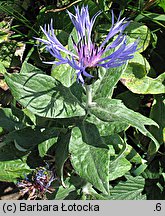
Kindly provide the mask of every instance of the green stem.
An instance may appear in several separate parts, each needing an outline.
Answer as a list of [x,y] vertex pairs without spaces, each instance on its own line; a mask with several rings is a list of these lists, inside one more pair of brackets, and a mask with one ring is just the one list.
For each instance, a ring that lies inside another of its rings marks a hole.
[[91,85],[87,85],[85,86],[86,90],[86,98],[87,96],[86,101],[86,109],[89,110],[87,109],[91,106],[92,102],[92,86]]

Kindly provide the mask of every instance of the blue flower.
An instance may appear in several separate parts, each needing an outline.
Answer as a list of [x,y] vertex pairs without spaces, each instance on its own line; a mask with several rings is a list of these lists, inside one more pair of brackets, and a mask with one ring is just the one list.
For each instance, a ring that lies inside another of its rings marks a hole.
[[44,167],[39,167],[30,174],[23,179],[17,182],[17,187],[21,188],[21,195],[23,196],[26,194],[28,194],[29,198],[27,199],[35,199],[40,197],[41,198],[47,192],[51,193],[52,191],[52,189],[50,187],[51,183],[56,179],[55,176],[54,172],[50,170],[48,170]]
[[[44,28],[41,28],[47,39],[35,38],[39,41],[45,44],[47,50],[56,60],[51,62],[47,62],[45,63],[58,65],[63,64],[68,64],[75,69],[77,77],[77,81],[83,84],[86,83],[86,79],[92,79],[96,76],[91,72],[95,68],[101,67],[108,68],[117,67],[122,65],[126,63],[129,59],[133,58],[134,54],[137,50],[138,40],[134,42],[128,44],[126,35],[123,34],[123,32],[130,22],[126,18],[120,19],[120,15],[116,23],[114,21],[114,14],[112,10],[112,25],[110,30],[107,36],[100,46],[96,45],[92,40],[92,30],[96,19],[100,12],[97,13],[90,19],[88,8],[88,6],[85,7],[83,6],[80,11],[79,7],[75,7],[75,15],[67,11],[70,18],[77,32],[78,42],[76,43],[72,36],[73,45],[75,52],[70,51],[63,46],[57,38],[54,33],[53,24],[52,19],[50,24],[44,26]],[[113,38],[116,34],[117,35],[115,39],[109,45],[109,40]],[[110,54],[107,52],[112,49],[116,50]],[[65,53],[67,57],[63,57],[61,53]]]

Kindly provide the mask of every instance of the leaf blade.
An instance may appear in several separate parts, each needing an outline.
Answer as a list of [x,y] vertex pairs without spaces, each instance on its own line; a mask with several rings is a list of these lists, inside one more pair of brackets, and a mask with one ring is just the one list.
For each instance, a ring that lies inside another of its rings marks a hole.
[[[97,135],[97,133],[95,130],[95,126],[91,124],[87,123],[85,123],[87,124],[80,127],[82,128],[75,128],[73,129],[71,141],[69,146],[69,150],[71,154],[71,160],[72,164],[76,171],[80,176],[88,181],[92,184],[99,190],[106,194],[108,193],[109,189],[109,151],[105,144],[104,148],[103,149],[104,144],[103,143]],[[93,146],[91,142],[92,142],[91,131],[94,137],[93,142]],[[89,133],[89,128],[91,129]],[[96,133],[93,132],[95,131]],[[82,139],[81,137],[82,134]]]
[[30,73],[14,74],[6,74],[5,79],[14,97],[20,102],[22,106],[26,107],[33,113],[40,116],[45,117],[55,118],[64,117],[70,117],[80,115],[84,115],[85,113],[84,109],[80,105],[79,101],[72,93],[70,89],[64,86],[59,82],[53,78],[44,74],[38,73],[34,73]]
[[97,105],[90,108],[91,113],[92,113],[98,118],[104,121],[111,122],[116,121],[121,122],[119,121],[123,121],[132,126],[138,129],[141,133],[150,138],[154,141],[154,147],[152,150],[152,152],[147,152],[151,155],[155,153],[158,149],[160,145],[158,142],[152,135],[145,127],[145,125],[153,125],[158,126],[157,123],[150,119],[144,116],[139,113],[133,111],[127,108],[120,100],[104,98],[100,98],[94,101],[98,104]]

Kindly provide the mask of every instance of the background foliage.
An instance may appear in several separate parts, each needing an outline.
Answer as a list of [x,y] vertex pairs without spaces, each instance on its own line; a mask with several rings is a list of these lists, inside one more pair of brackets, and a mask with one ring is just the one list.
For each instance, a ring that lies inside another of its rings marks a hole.
[[[164,47],[165,41],[165,2],[155,0],[121,1],[92,0],[76,1],[66,0],[62,1],[54,0],[33,1],[29,0],[24,1],[14,0],[12,1],[1,1],[0,6],[0,126],[0,181],[17,183],[18,179],[22,179],[38,167],[46,167],[54,172],[55,178],[51,186],[55,191],[46,194],[47,199],[132,199],[138,200],[149,199],[165,199],[165,144],[165,118],[165,84],[165,51]],[[78,85],[72,77],[74,73],[73,69],[66,65],[55,67],[41,63],[45,60],[52,60],[51,56],[32,37],[43,37],[40,27],[49,22],[53,17],[55,32],[61,43],[68,46],[72,49],[70,35],[74,36],[75,32],[66,12],[66,9],[74,13],[74,5],[84,5],[88,5],[91,16],[99,10],[103,10],[95,26],[94,38],[98,42],[104,39],[111,26],[111,9],[113,9],[117,18],[120,11],[123,17],[129,17],[132,21],[125,31],[130,41],[140,38],[139,50],[126,66],[107,70],[100,69],[100,78],[94,85],[94,99],[98,106],[90,108],[90,115],[86,117],[85,106],[86,95],[82,86]]]

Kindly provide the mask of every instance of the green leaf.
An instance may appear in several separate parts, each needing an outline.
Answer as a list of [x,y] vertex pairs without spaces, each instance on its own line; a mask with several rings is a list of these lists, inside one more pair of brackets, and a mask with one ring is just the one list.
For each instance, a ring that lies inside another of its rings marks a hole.
[[127,149],[126,147],[127,147],[125,140],[124,142],[123,140],[118,134],[114,134],[110,136],[102,137],[102,138],[106,144],[111,150],[111,155],[110,153],[111,159],[110,157],[111,161],[115,161],[116,160],[120,157],[122,157]]
[[6,143],[14,142],[17,149],[24,152],[28,151],[33,148],[34,148],[35,145],[37,145],[50,138],[57,137],[60,133],[60,131],[64,130],[65,132],[65,129],[56,128],[56,127],[51,128],[43,129],[37,127],[33,129],[31,127],[27,127],[25,128],[8,133],[4,142],[4,143],[8,144]]
[[1,62],[0,65],[0,72],[1,74],[5,74],[7,72],[3,64]]
[[146,164],[142,164],[139,166],[134,170],[132,171],[134,172],[132,172],[134,176],[138,176],[142,174],[146,169],[148,165]]
[[52,67],[51,76],[60,81],[64,86],[69,87],[75,82],[76,75],[75,71],[70,65],[66,64],[62,64],[58,66],[54,66]]
[[[150,116],[154,121],[158,123],[159,127],[159,128],[152,126],[150,126],[150,130],[155,137],[159,142],[161,144],[163,144],[165,141],[164,137],[165,125],[165,117],[164,119],[165,113],[165,96],[163,95],[155,95],[154,97],[154,101],[152,105]],[[151,141],[149,148],[152,149],[154,144]]]
[[[81,187],[82,188],[85,184],[86,186],[86,181],[85,181],[80,177],[76,175],[75,176],[73,172],[73,176],[72,174],[64,180],[63,185],[61,185],[61,183],[57,181],[52,182],[51,187],[55,188],[55,192],[51,193],[53,194],[47,193],[47,198],[51,200],[74,200],[81,199],[82,193]],[[63,186],[64,184],[65,186],[65,187]]]
[[104,11],[104,9],[106,5],[106,4],[104,0],[98,0],[98,4],[100,8]]
[[26,150],[20,147],[20,150],[17,148],[13,142],[7,143],[4,142],[0,142],[0,161],[4,161],[15,160],[19,159],[23,156],[27,154],[27,152],[25,151]]
[[[129,60],[126,70],[123,72],[122,76],[130,78],[131,75],[131,78],[135,78],[133,77],[139,78],[139,79],[144,77],[144,76],[148,74],[151,68],[149,63],[148,62],[141,54],[136,52],[134,55],[134,58]],[[140,70],[137,69],[141,68],[140,69]]]
[[57,136],[56,138],[52,138],[45,141],[39,144],[38,147],[40,157],[44,157],[47,153],[47,152],[51,146],[52,146],[56,143],[57,139]]
[[[157,21],[161,21],[165,22],[165,15],[164,14],[152,13],[146,13],[145,15],[150,18]],[[165,1],[164,3],[164,9],[165,7]],[[162,2],[162,4],[163,4],[163,3]],[[159,3],[159,5],[160,5],[160,4]]]
[[157,123],[150,119],[144,116],[139,113],[133,111],[127,108],[120,100],[104,98],[101,98],[94,101],[98,104],[97,105],[90,108],[91,113],[92,113],[98,118],[102,120],[102,121],[111,122],[117,121],[118,122],[123,121],[131,126],[135,127],[136,128],[142,133],[150,138],[154,141],[154,148],[151,150],[153,151],[148,153],[151,155],[154,154],[158,149],[159,148],[159,144],[155,138],[152,135],[145,127],[145,125],[153,125],[158,126]]
[[11,182],[18,180],[17,179],[22,177],[23,179],[25,176],[25,175],[29,174],[31,171],[30,167],[25,163],[27,162],[20,159],[17,160],[5,161],[2,162],[1,160],[0,165],[0,181],[4,181]]
[[74,168],[77,173],[83,178],[89,182],[95,187],[102,192],[106,194],[108,193],[109,189],[109,157],[110,157],[108,148],[107,147],[103,142],[103,141],[99,135],[98,131],[95,125],[90,123],[84,122],[84,124],[80,126],[80,129],[76,127],[76,128],[73,129],[70,143],[69,148],[69,150],[71,154],[71,161]]
[[0,126],[7,130],[8,131],[12,131],[16,129],[19,129],[25,126],[20,120],[19,118],[14,115],[13,114],[11,109],[9,108],[0,108]]
[[21,74],[26,73],[39,73],[43,74],[44,72],[40,69],[36,67],[31,64],[30,64],[25,61],[22,65],[20,73],[23,73]]
[[[163,8],[163,9],[165,13],[165,0],[161,0],[158,5],[162,8]],[[165,21],[165,16],[164,19]],[[160,16],[161,16],[161,15],[160,14]]]
[[127,176],[126,175],[127,181],[123,182],[119,182],[119,184],[112,189],[110,191],[111,196],[108,197],[112,200],[138,200],[145,199],[145,196],[143,195],[142,194],[143,189],[144,191],[145,179],[140,176],[137,177]]
[[63,187],[62,185],[59,185],[59,183],[55,181],[51,184],[51,187],[55,188],[55,192],[51,193],[53,194],[47,193],[47,198],[50,200],[63,200],[68,199],[66,200],[75,199],[77,198],[76,187],[70,182],[70,178],[68,178],[64,181],[64,185],[67,187]]
[[125,157],[125,155],[129,152],[125,152],[127,151],[127,145],[119,135],[115,134],[114,135],[103,137],[104,141],[108,146],[110,150],[110,163],[109,168],[110,166],[109,173],[109,180],[111,181],[116,179],[124,175],[130,170],[132,165],[131,164]]
[[67,117],[71,117],[79,115],[84,115],[85,111],[80,105],[78,100],[73,94],[70,89],[64,86],[59,82],[53,78],[47,75],[39,73],[34,73],[30,73],[14,74],[6,74],[5,79],[13,95],[19,102],[22,106],[26,107],[33,113],[40,116],[45,117],[55,118],[56,117],[60,118]]
[[[64,86],[69,87],[75,82],[76,74],[74,69],[68,64],[62,64],[58,66],[53,65],[52,68],[51,72],[51,76],[60,81]],[[75,29],[76,28],[74,28],[69,36],[68,43],[68,47],[65,47],[69,49],[69,50],[74,52],[75,49],[74,49],[72,41],[71,36],[76,40],[77,40],[77,33]],[[62,53],[62,57],[66,58],[67,56],[66,54]]]
[[116,99],[122,100],[123,103],[130,109],[135,110],[133,111],[138,111],[140,106],[141,100],[141,95],[139,95],[135,94],[130,91],[125,91],[117,95]]
[[77,194],[76,189],[74,186],[75,185],[73,185],[69,184],[71,185],[66,185],[67,188],[65,188],[62,186],[60,186],[56,194],[55,199],[56,200],[72,200],[77,198]]
[[129,26],[128,26],[126,30],[128,35],[129,35],[130,38],[129,42],[133,42],[136,40],[134,39],[139,39],[138,49],[139,48],[141,49],[138,51],[142,52],[148,47],[150,40],[150,32],[149,28],[145,25],[141,23],[137,22],[133,21],[135,22],[131,22]]
[[70,51],[76,54],[75,48],[73,42],[74,39],[75,43],[78,43],[79,41],[76,28],[73,28],[72,31],[69,36],[68,41],[68,47],[69,51]]
[[165,140],[163,140],[163,132],[165,128],[165,117],[164,119],[165,113],[165,95],[156,95],[155,94],[154,99],[151,110],[150,117],[152,119],[159,125],[159,128],[158,128],[151,126],[150,131],[151,129],[151,131],[160,143],[163,143]]
[[31,111],[26,108],[25,108],[21,110],[23,111],[23,113],[27,116],[34,125],[36,125],[36,120],[37,116],[31,112]]
[[160,14],[151,12],[146,12],[145,10],[145,12],[138,15],[135,19],[135,21],[139,22],[140,21],[144,22],[145,21],[150,21],[155,23],[161,26],[161,27],[165,27],[162,22],[164,22],[165,20],[165,16],[164,14]]
[[112,134],[116,134],[127,129],[128,129],[129,125],[130,124],[128,124],[123,121],[117,122],[118,121],[110,122],[106,122],[101,120],[95,116],[94,115],[90,115],[92,116],[87,117],[88,122],[95,124],[97,127],[101,136],[107,136]]
[[[134,93],[139,94],[160,94],[165,93],[165,87],[164,83],[165,77],[165,73],[164,73],[155,78],[151,78],[147,76],[143,76],[145,77],[139,79],[139,78],[134,77],[132,78],[124,77],[124,74],[121,80],[124,85],[131,91]],[[135,70],[136,67],[136,71],[141,70],[141,67],[135,63],[136,64],[132,64],[132,66]]]
[[110,181],[114,180],[125,175],[132,167],[131,163],[140,164],[143,162],[141,157],[140,156],[131,146],[126,143],[125,142],[119,135],[115,134],[110,136],[104,137],[104,139],[105,143],[109,146],[110,150],[110,171],[109,169],[110,174],[109,175]]
[[147,200],[164,200],[164,186],[162,186],[158,180],[152,180],[148,179],[146,180],[145,189],[147,197]]
[[126,159],[132,163],[139,164],[141,164],[145,162],[145,160],[143,160],[139,154],[140,153],[137,153],[135,149],[130,145],[127,144],[127,146],[124,156],[125,154]]
[[8,25],[7,21],[4,21],[4,20],[0,22],[0,44],[6,41],[8,41],[8,39],[10,35],[9,29],[9,25]]
[[94,98],[98,98],[103,97],[109,98],[111,97],[115,86],[119,80],[121,76],[121,75],[126,68],[126,65],[125,65],[115,68],[106,69],[102,68],[99,69],[99,80],[94,83],[94,91],[96,91],[94,97]]
[[165,77],[165,73],[164,73],[160,75],[156,78],[152,78],[147,76],[148,73],[150,69],[150,66],[146,59],[140,54],[138,53],[137,52],[134,56],[134,58],[130,60],[126,69],[122,75],[120,80],[128,89],[134,93],[139,94],[158,94],[165,93],[165,87],[164,83]]
[[124,175],[130,170],[132,166],[130,162],[124,157],[120,157],[120,158],[114,161],[113,163],[113,160],[110,164],[109,176],[109,180],[111,181],[123,176]]
[[[125,140],[123,140],[118,134],[114,134],[109,136],[103,137],[104,141],[108,146],[111,150],[111,163],[115,162],[117,160],[121,157],[125,157],[128,161],[132,163],[139,164],[143,163],[145,160],[144,161],[141,157],[132,146],[128,145]],[[114,149],[114,153],[113,151]]]
[[0,58],[0,64],[2,64],[5,68],[9,68],[11,63],[14,58],[14,54],[16,50],[16,48],[18,45],[18,43],[16,41],[12,40],[8,41],[6,41],[1,43]]
[[30,127],[27,127],[22,129],[13,131],[9,133],[4,137],[0,143],[0,161],[13,160],[17,159],[25,155],[31,150],[33,150],[35,146],[51,138],[57,137],[61,131],[66,132],[66,130],[64,129],[59,128],[55,127],[44,129],[43,129],[39,127],[34,128],[34,129]]
[[63,180],[63,168],[64,164],[67,159],[69,155],[69,145],[71,134],[71,133],[69,130],[68,132],[64,134],[65,133],[61,133],[59,137],[58,138],[56,145],[55,152],[55,159],[56,171],[57,175],[61,178],[62,183],[64,183]]

